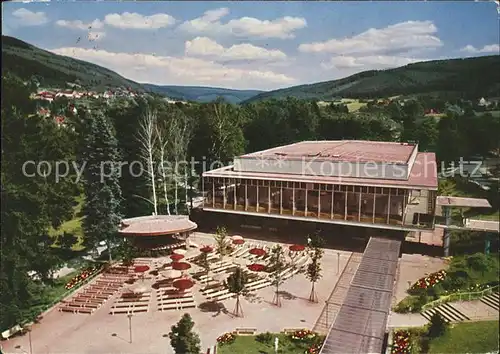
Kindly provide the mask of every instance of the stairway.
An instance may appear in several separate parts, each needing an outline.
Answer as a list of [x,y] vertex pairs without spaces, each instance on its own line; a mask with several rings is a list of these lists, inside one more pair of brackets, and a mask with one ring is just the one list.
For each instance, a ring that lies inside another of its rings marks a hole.
[[499,293],[497,292],[498,293],[493,293],[484,297],[480,299],[481,302],[494,309],[499,312],[500,308],[499,304],[500,302]]
[[454,307],[451,303],[445,303],[436,307],[425,311],[420,314],[429,321],[432,316],[436,312],[440,314],[443,319],[447,322],[461,322],[465,320],[470,320],[470,318],[465,315]]

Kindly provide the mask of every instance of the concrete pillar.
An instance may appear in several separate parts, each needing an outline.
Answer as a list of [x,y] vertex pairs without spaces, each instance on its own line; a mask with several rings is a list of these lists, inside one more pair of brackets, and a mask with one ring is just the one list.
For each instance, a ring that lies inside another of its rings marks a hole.
[[348,197],[348,193],[346,190],[345,194],[345,198],[344,213],[344,220],[347,220],[347,207]]
[[223,192],[223,209],[227,208],[226,207],[226,202],[227,204],[226,197],[226,180],[227,179],[223,178],[223,190],[222,188]]
[[372,218],[372,222],[375,223],[375,218],[376,198],[376,194],[373,194],[373,203]]
[[268,191],[268,213],[272,212],[271,211],[271,192],[270,181],[267,182],[269,182]]
[[248,188],[247,181],[249,180],[245,180],[245,199],[244,210],[247,211],[248,209]]
[[335,218],[334,217],[334,186],[332,186],[332,189],[331,194],[332,192],[331,199],[331,219]]
[[280,182],[280,214],[284,213],[283,212],[282,200],[283,198],[283,182]]
[[[450,231],[447,226],[444,231],[443,241],[444,245],[444,256],[449,258],[450,254]],[[451,225],[451,209],[447,206],[443,206],[443,213],[445,217],[445,225],[448,226]]]
[[362,198],[362,194],[363,193],[359,192],[358,203],[358,221],[360,221],[361,213],[361,206]]
[[292,182],[292,215],[295,215],[295,182]]
[[320,187],[318,191],[318,218],[320,218],[321,210],[321,184]]
[[389,191],[387,203],[387,216],[386,223],[389,224],[390,222],[390,217],[391,199],[390,188]]
[[216,178],[212,179],[212,207],[215,208],[215,196],[216,198],[215,191],[215,179]]

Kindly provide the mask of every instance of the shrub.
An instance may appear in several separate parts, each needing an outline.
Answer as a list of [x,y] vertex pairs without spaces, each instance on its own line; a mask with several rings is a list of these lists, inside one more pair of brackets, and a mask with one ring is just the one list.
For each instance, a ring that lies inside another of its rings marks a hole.
[[271,333],[270,332],[266,332],[264,333],[260,333],[256,335],[256,341],[263,343],[268,343],[272,341],[272,337],[273,337]]
[[224,345],[233,343],[236,337],[236,335],[235,334],[231,332],[228,332],[222,335],[217,338],[217,343],[221,345]]
[[428,328],[428,332],[427,334],[429,338],[436,338],[441,336],[444,335],[448,327],[448,324],[439,313],[435,312],[432,316],[430,320],[430,323]]
[[394,309],[395,312],[400,313],[407,313],[412,312],[410,313],[420,312],[423,306],[428,302],[427,294],[423,293],[419,295],[412,295],[408,296],[398,303]]

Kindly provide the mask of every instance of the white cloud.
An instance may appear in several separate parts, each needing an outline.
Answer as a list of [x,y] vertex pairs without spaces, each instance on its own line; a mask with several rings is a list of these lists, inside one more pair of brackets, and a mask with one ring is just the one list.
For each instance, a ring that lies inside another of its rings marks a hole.
[[373,56],[356,57],[350,56],[337,56],[332,58],[327,62],[320,65],[326,69],[355,69],[366,70],[383,69],[403,66],[408,64],[426,60],[422,59],[396,56],[377,55]]
[[462,48],[461,51],[473,54],[492,53],[500,54],[500,45],[496,44],[489,44],[491,45],[486,45],[479,49],[471,45],[468,45]]
[[279,38],[283,39],[296,37],[293,32],[307,26],[307,22],[304,18],[287,16],[271,20],[261,20],[250,17],[244,17],[237,19],[233,19],[224,24],[219,20],[230,13],[228,8],[219,8],[221,9],[210,10],[204,13],[201,17],[182,23],[178,29],[191,33],[216,34],[223,34],[244,37],[248,36],[266,38]]
[[107,67],[132,80],[157,84],[200,85],[223,86],[237,88],[256,88],[267,89],[290,85],[295,83],[295,79],[286,75],[266,70],[261,70],[229,67],[212,61],[197,58],[183,57],[159,56],[148,54],[114,53],[103,50],[94,50],[75,47],[66,47],[50,50],[57,54],[73,57]]
[[67,28],[74,29],[83,30],[98,29],[102,29],[104,25],[99,19],[97,19],[93,21],[88,23],[83,22],[80,20],[70,21],[64,20],[60,20],[56,21],[56,25]]
[[37,26],[45,24],[49,21],[45,13],[46,12],[33,12],[24,8],[19,8],[11,14],[16,17],[19,25],[24,26]]
[[192,40],[185,42],[185,54],[188,55],[209,57],[215,60],[282,60],[287,58],[286,54],[279,50],[273,49],[268,50],[268,49],[247,43],[233,45],[227,49],[212,39],[205,37],[197,37]]
[[103,39],[106,35],[106,33],[105,32],[97,31],[89,31],[87,37],[88,40],[92,42],[93,41],[99,41]]
[[362,33],[349,38],[339,39],[333,39],[322,42],[316,42],[305,44],[301,44],[298,49],[302,52],[322,52],[327,53],[357,55],[372,55],[378,53],[384,53],[413,50],[418,49],[428,49],[440,47],[443,45],[442,41],[436,36],[437,30],[436,26],[430,21],[408,21],[399,23],[380,29],[376,29],[372,28]]
[[156,14],[149,16],[144,16],[137,13],[133,13],[125,12],[121,14],[115,13],[109,14],[105,16],[104,21],[107,25],[122,29],[157,29],[172,26],[176,21],[173,17],[167,14],[161,13]]

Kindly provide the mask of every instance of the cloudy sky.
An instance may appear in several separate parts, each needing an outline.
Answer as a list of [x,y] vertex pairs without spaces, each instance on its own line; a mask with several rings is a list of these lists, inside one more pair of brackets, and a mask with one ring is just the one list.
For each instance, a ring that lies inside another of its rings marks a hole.
[[23,2],[2,3],[3,11],[2,32],[56,53],[96,63],[111,69],[134,81],[170,85],[193,85],[266,90],[340,78],[361,71],[401,66],[416,61],[446,58],[499,54],[499,15],[493,2],[287,2],[105,2],[60,1],[35,3]]

